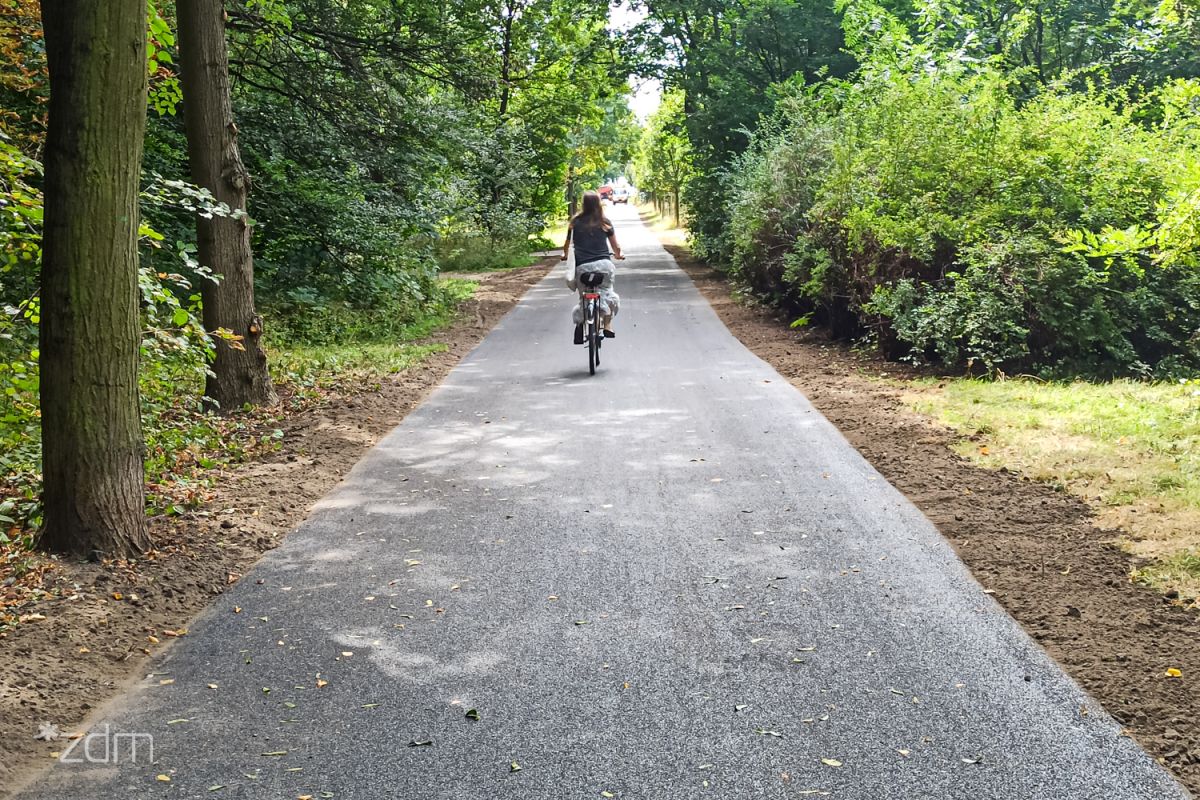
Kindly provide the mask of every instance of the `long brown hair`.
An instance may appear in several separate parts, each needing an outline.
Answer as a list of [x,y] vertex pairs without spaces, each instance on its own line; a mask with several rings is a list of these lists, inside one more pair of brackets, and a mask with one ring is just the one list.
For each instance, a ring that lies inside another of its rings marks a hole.
[[582,210],[572,221],[572,226],[577,227],[581,226],[591,229],[599,227],[611,228],[612,224],[604,214],[600,196],[596,191],[589,190],[584,192],[582,200]]

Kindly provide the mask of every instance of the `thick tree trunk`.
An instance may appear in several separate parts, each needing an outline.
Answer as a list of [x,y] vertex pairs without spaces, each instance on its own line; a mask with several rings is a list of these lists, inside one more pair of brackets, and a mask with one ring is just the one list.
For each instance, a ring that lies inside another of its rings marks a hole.
[[149,548],[145,527],[143,456],[138,388],[138,365],[140,341],[137,245],[139,184],[147,99],[146,0],[41,0],[50,87],[49,123],[45,155],[45,205],[41,303],[41,396],[45,522],[41,545],[53,550],[126,556]]
[[[203,321],[210,334],[224,328],[239,337],[240,348],[217,336],[214,363],[204,391],[209,404],[227,412],[245,405],[273,404],[277,399],[268,371],[266,355],[261,342],[262,321],[255,309],[249,218],[215,217],[211,219],[197,218],[198,261],[212,270],[219,281],[202,283]],[[177,0],[184,113],[192,180],[234,210],[246,210],[250,180],[237,146],[237,129],[233,119],[224,22],[225,16],[222,0]]]

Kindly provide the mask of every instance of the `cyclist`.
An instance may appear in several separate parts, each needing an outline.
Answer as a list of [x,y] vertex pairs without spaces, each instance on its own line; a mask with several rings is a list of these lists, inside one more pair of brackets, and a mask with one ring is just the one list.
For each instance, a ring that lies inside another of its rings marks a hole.
[[[599,287],[603,333],[606,338],[615,338],[615,333],[612,329],[612,322],[619,309],[620,298],[613,288],[615,273],[614,259],[623,261],[624,257],[615,235],[614,226],[603,213],[600,195],[594,191],[586,191],[583,196],[582,211],[569,222],[561,260],[567,261],[573,240],[575,247],[575,263],[567,272],[566,279],[568,288],[574,292],[578,290],[578,274],[589,271],[605,273],[605,278]],[[584,344],[584,323],[582,310],[577,304],[572,315],[575,323],[574,344]]]

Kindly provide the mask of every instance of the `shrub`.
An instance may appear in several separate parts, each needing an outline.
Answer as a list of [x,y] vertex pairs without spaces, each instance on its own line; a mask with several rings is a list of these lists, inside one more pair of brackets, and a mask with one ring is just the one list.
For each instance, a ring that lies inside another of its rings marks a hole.
[[1022,104],[1002,74],[991,67],[922,62],[922,69],[865,71],[859,80],[792,94],[729,175],[734,184],[727,203],[732,270],[755,289],[832,325],[837,335],[872,335],[889,356],[961,367],[1063,373],[1169,375],[1200,370],[1200,214],[1200,83],[1179,81],[1136,103],[1098,91],[1050,90]]

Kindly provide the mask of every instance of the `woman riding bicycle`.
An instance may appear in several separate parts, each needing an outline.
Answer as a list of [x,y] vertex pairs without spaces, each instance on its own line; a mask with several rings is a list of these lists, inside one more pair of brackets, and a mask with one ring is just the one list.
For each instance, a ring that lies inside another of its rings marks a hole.
[[[582,211],[569,224],[563,250],[562,260],[567,261],[573,239],[575,247],[575,262],[573,268],[568,269],[566,278],[568,288],[576,292],[579,286],[578,277],[585,272],[600,272],[605,276],[599,287],[603,330],[605,338],[615,338],[611,323],[619,308],[620,299],[613,288],[615,269],[612,259],[623,260],[624,256],[616,239],[614,225],[604,216],[600,195],[594,191],[586,191],[583,196]],[[584,344],[584,322],[581,309],[577,306],[572,314],[575,323],[574,344]]]

